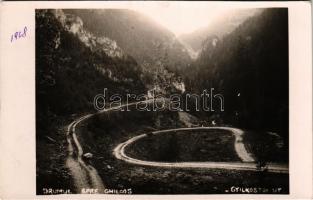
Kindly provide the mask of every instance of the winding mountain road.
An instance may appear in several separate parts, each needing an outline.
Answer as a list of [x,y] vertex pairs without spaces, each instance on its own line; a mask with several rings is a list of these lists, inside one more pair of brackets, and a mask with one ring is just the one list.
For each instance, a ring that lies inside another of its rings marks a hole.
[[[120,144],[114,149],[113,153],[116,158],[125,162],[138,165],[147,166],[163,167],[186,168],[220,169],[238,170],[257,171],[256,164],[254,163],[254,159],[251,154],[248,153],[242,141],[242,135],[245,133],[241,129],[229,127],[196,127],[192,128],[181,128],[155,131],[151,134],[159,134],[182,130],[186,131],[193,130],[205,130],[216,129],[227,130],[234,134],[235,138],[234,148],[239,157],[241,158],[242,162],[177,162],[173,163],[167,162],[156,162],[140,160],[128,156],[125,151],[125,147],[142,138],[149,136],[146,134],[142,134],[134,137]],[[76,134],[76,126],[95,115],[105,112],[116,110],[127,106],[134,105],[140,102],[135,102],[133,103],[125,104],[100,111],[92,114],[88,114],[77,119],[68,125],[66,135],[68,146],[68,155],[66,159],[66,165],[72,176],[76,193],[83,193],[84,189],[98,189],[96,193],[100,193],[105,190],[105,186],[102,181],[102,180],[97,171],[94,167],[84,161],[83,156],[84,152]],[[288,166],[272,163],[268,164],[268,171],[278,173],[288,173]],[[140,103],[148,103],[157,100],[155,99],[149,99]]]
[[[110,111],[117,110],[124,107],[134,105],[139,102],[134,102],[132,103],[126,104],[114,107],[97,112],[98,113],[88,114],[77,119],[68,125],[66,133],[66,137],[68,145],[67,150],[68,148],[68,155],[66,159],[66,166],[69,170],[72,176],[76,193],[82,193],[86,189],[97,189],[97,193],[101,193],[104,191],[105,187],[100,176],[95,168],[91,164],[87,164],[83,159],[83,153],[84,155],[83,149],[77,137],[76,132],[76,126],[97,114]],[[148,99],[150,100],[142,101],[142,103],[148,103],[154,101],[159,101],[156,99]]]
[[67,132],[68,152],[68,156],[66,161],[66,165],[70,171],[72,176],[76,192],[79,193],[83,193],[83,190],[92,188],[94,189],[98,189],[98,193],[99,192],[103,191],[105,187],[97,171],[94,167],[89,164],[86,164],[82,158],[83,154],[83,150],[77,138],[76,132],[76,126],[83,121],[91,117],[92,113],[82,117],[72,122],[68,127]]
[[[205,130],[216,129],[227,130],[234,134],[235,138],[234,148],[238,156],[241,158],[242,162],[174,162],[176,163],[168,162],[158,162],[141,160],[133,158],[129,156],[125,153],[125,148],[141,138],[148,137],[148,134],[142,134],[134,137],[120,144],[114,149],[113,154],[117,159],[133,164],[147,166],[162,167],[185,168],[192,168],[215,169],[243,170],[250,171],[258,171],[252,155],[248,153],[242,141],[242,136],[244,133],[241,129],[229,127],[197,127],[193,128],[183,128],[171,129],[151,132],[155,135],[158,134],[167,133],[175,131]],[[266,169],[270,172],[279,173],[289,173],[288,166],[274,163],[269,163]]]

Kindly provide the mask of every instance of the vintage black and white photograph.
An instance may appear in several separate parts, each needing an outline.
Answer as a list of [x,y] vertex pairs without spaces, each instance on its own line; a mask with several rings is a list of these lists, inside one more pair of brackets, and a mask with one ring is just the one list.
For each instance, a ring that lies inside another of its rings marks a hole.
[[77,194],[160,194],[289,194],[289,77],[288,8],[233,8],[229,6],[181,6],[164,2],[157,6],[134,6],[128,9],[116,8],[88,9],[35,9],[35,61],[36,109],[36,195]]

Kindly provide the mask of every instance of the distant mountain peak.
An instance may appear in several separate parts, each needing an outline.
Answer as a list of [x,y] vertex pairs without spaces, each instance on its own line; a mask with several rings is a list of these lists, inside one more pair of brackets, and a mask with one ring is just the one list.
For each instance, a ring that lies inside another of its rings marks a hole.
[[220,39],[229,34],[233,31],[241,24],[246,20],[251,17],[259,14],[265,9],[248,8],[250,9],[239,9],[231,11],[220,16],[209,20],[212,22],[207,26],[199,29],[188,34],[183,34],[179,36],[179,40],[185,45],[187,49],[192,49],[195,55],[199,55],[203,48],[204,44],[209,37],[216,36]]

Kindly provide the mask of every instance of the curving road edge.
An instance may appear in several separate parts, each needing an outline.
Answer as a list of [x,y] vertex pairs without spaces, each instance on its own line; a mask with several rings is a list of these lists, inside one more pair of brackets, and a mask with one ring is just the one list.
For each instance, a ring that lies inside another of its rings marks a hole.
[[[100,176],[95,168],[89,164],[86,164],[82,158],[83,154],[83,149],[77,137],[76,132],[76,126],[82,122],[90,118],[95,115],[110,111],[118,110],[121,108],[129,106],[134,105],[139,102],[130,103],[114,107],[97,112],[99,113],[88,114],[77,119],[68,125],[66,133],[66,138],[68,145],[67,149],[68,151],[68,155],[66,159],[65,165],[69,170],[72,177],[74,186],[77,193],[83,193],[83,189],[98,189],[98,193],[102,193],[104,191],[105,187]],[[148,103],[154,101],[159,101],[159,99],[150,99],[145,101],[141,101]]]
[[92,114],[88,114],[78,119],[73,121],[68,127],[67,132],[68,152],[68,156],[66,160],[66,167],[70,170],[73,180],[76,192],[78,193],[82,193],[83,189],[87,189],[91,188],[98,189],[98,193],[99,192],[103,191],[105,187],[104,186],[102,180],[98,174],[97,170],[92,166],[90,164],[86,164],[82,158],[83,154],[83,150],[80,144],[76,135],[76,126],[83,121],[94,115]]
[[[201,130],[216,129],[227,130],[233,133],[235,137],[235,144],[234,144],[236,152],[243,162],[181,162],[174,162],[176,163],[168,162],[158,162],[141,160],[133,158],[129,156],[125,153],[125,149],[127,146],[144,137],[147,137],[147,134],[142,134],[134,137],[130,139],[125,142],[121,143],[114,149],[113,154],[117,159],[133,164],[138,165],[159,167],[180,168],[192,168],[215,169],[242,170],[249,171],[258,171],[256,165],[252,156],[247,151],[242,141],[242,136],[244,132],[241,129],[229,127],[196,127],[192,128],[182,128],[172,129],[157,131],[152,132],[153,135],[175,131],[184,130]],[[273,163],[269,163],[267,168],[268,172],[289,174],[289,170],[288,165],[277,164]]]

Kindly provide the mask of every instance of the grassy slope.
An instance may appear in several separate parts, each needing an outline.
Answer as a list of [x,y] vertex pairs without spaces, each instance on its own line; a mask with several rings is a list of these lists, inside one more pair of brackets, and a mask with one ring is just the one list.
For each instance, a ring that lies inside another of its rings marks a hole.
[[127,155],[143,160],[176,162],[199,161],[215,161],[219,162],[236,161],[240,161],[233,147],[234,143],[234,136],[230,132],[219,130],[197,130],[193,131],[180,131],[160,134],[142,138],[126,148]]

